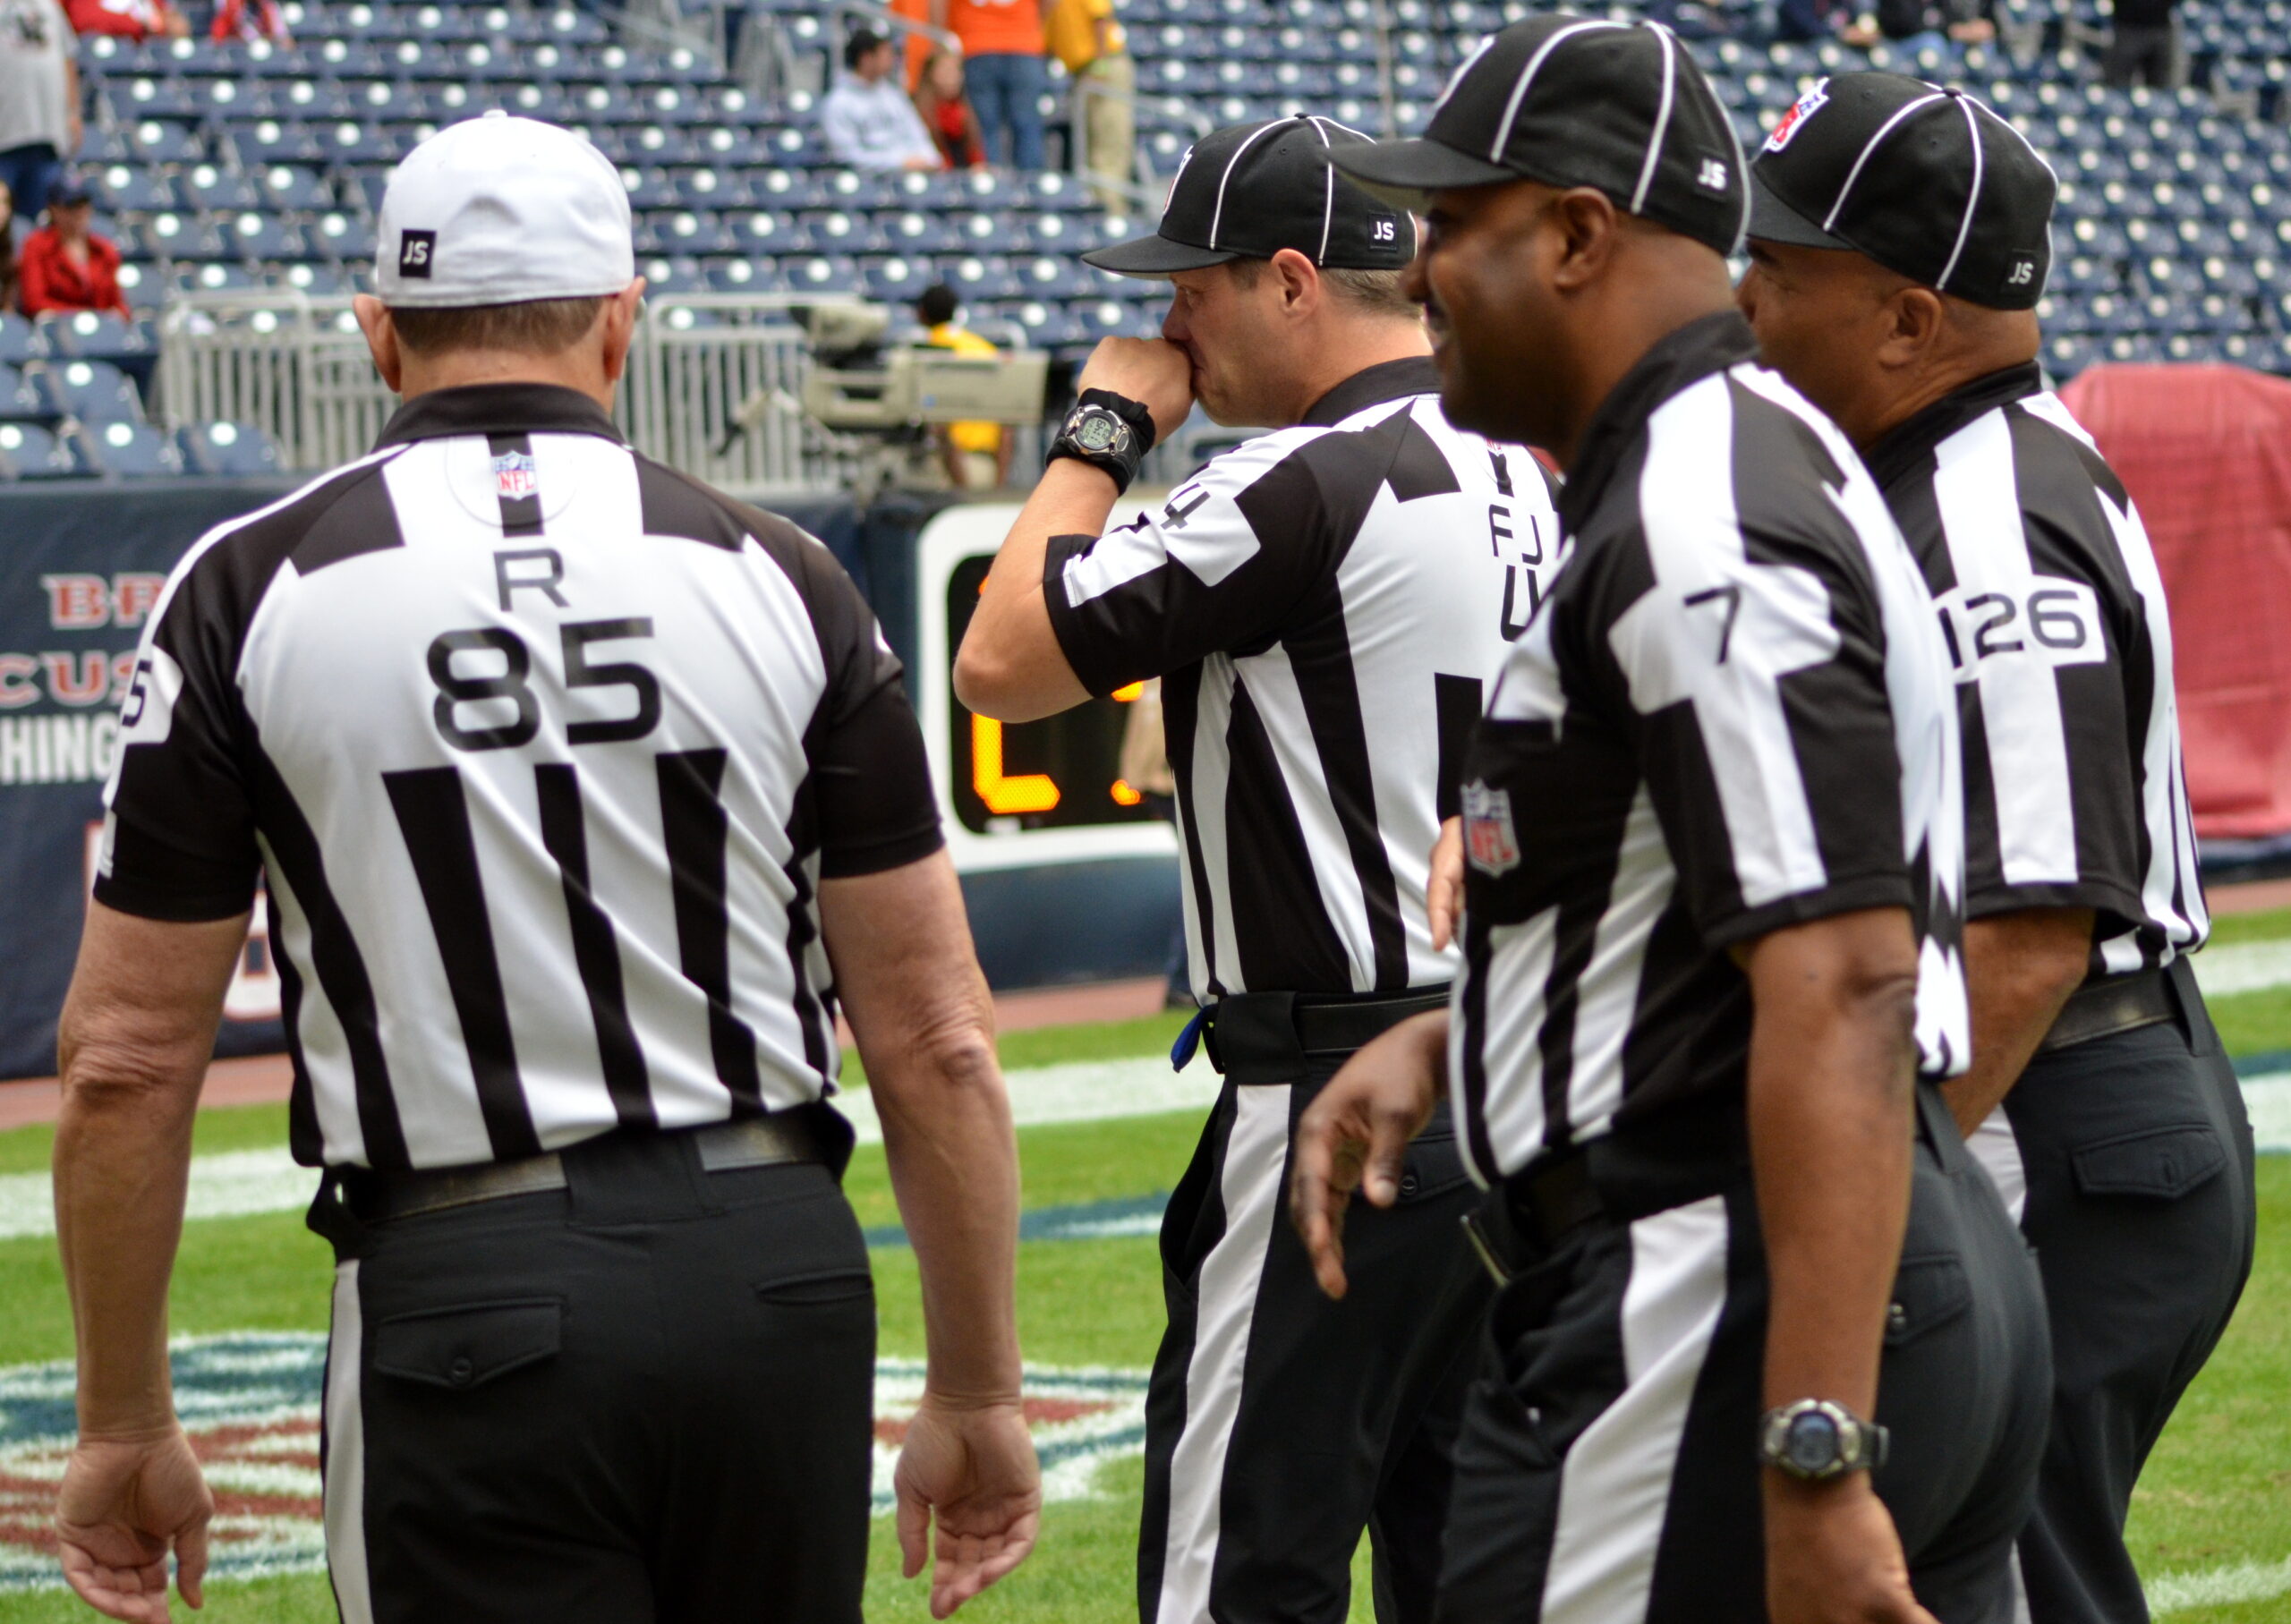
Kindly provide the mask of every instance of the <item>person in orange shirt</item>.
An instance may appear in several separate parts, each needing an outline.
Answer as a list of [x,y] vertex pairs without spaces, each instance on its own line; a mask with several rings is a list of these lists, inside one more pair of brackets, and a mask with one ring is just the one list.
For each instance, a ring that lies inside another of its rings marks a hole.
[[1040,0],[931,0],[932,23],[954,33],[966,58],[966,80],[972,106],[976,111],[988,163],[1038,171],[1044,164],[1043,124],[1040,103],[1047,87]]

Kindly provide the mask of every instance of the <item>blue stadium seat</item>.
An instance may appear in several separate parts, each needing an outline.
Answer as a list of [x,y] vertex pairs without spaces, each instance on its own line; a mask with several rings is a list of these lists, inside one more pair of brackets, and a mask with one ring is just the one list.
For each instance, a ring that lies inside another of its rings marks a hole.
[[76,437],[29,423],[0,423],[0,480],[35,480],[86,477],[95,472]]
[[47,370],[47,380],[64,412],[89,423],[141,422],[144,408],[134,383],[117,365],[99,361],[73,360],[51,364]]
[[1028,259],[1013,266],[1028,298],[1062,300],[1097,293],[1096,274],[1073,257],[1043,255]]
[[262,279],[254,268],[244,263],[223,260],[212,260],[196,265],[186,263],[175,267],[175,285],[183,291],[210,293],[252,290],[263,285]]
[[795,259],[781,267],[792,293],[858,292],[863,283],[856,262],[847,257],[819,255]]
[[204,143],[189,124],[160,118],[145,118],[132,124],[131,134],[132,156],[145,162],[162,164],[194,164],[207,157]]
[[689,255],[678,254],[671,257],[655,257],[642,262],[638,269],[646,279],[648,294],[656,295],[705,292],[710,288],[701,260]]
[[867,215],[839,209],[806,213],[801,222],[816,248],[822,252],[845,255],[888,251],[891,245]]
[[114,88],[110,93],[114,111],[118,117],[132,120],[197,120],[207,115],[208,109],[202,91],[189,81],[175,76],[140,76]]
[[39,370],[21,370],[13,366],[0,364],[0,421],[50,421],[61,415],[61,409]]
[[213,220],[198,215],[167,213],[154,217],[143,225],[140,237],[151,253],[162,259],[200,260],[236,257],[226,248]]
[[962,239],[958,228],[941,212],[910,209],[888,217],[882,229],[890,241],[900,252],[930,254],[951,251],[961,246]]
[[146,422],[112,421],[90,430],[100,472],[115,477],[140,478],[181,475],[185,471],[181,452],[174,437]]
[[707,277],[711,291],[721,293],[775,293],[786,291],[787,284],[772,262],[741,258],[718,260],[707,264]]
[[743,251],[758,254],[779,255],[806,252],[813,247],[810,231],[796,218],[768,208],[737,217],[733,225]]
[[321,262],[302,262],[282,266],[260,267],[259,276],[263,285],[275,288],[291,288],[316,297],[346,294],[365,291],[354,274],[340,267]]
[[141,164],[113,164],[87,175],[98,205],[112,212],[154,212],[180,207],[172,181],[165,173]]
[[308,259],[313,253],[302,229],[273,215],[250,210],[225,218],[219,226],[225,242],[237,258],[251,260],[281,261]]
[[697,255],[737,252],[742,246],[738,234],[715,214],[686,210],[667,215],[649,215],[640,223],[636,234],[639,253]]
[[862,261],[861,271],[869,296],[889,303],[909,304],[938,280],[934,268],[927,260],[895,256],[885,259],[872,259]]
[[958,258],[939,259],[938,268],[941,276],[966,301],[982,302],[1023,298],[1026,285],[1001,256],[966,256]]
[[743,176],[737,171],[711,166],[667,171],[672,201],[685,208],[724,212],[751,206],[754,200]]
[[50,355],[60,358],[112,361],[156,355],[158,348],[156,332],[149,321],[132,319],[108,310],[46,313],[37,322]]

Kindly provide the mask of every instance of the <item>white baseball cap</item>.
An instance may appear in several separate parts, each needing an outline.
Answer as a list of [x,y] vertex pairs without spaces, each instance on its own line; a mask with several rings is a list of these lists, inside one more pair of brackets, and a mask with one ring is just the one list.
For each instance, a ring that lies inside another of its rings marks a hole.
[[448,127],[418,145],[391,174],[379,209],[374,282],[378,295],[391,307],[455,308],[609,295],[626,288],[636,275],[628,196],[614,166],[589,141],[557,125],[494,111]]

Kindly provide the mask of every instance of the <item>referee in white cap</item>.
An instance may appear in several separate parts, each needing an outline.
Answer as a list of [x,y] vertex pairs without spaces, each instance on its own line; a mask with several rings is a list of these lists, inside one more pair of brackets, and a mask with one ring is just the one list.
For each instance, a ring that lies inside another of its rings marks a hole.
[[324,1410],[325,1529],[335,1594],[346,1621],[781,1620],[857,1624],[869,1530],[874,1312],[866,1249],[837,1182],[852,1135],[831,1108],[839,1001],[858,1037],[923,1282],[930,1367],[895,1480],[907,1571],[919,1572],[937,1519],[933,1611],[941,1617],[1019,1562],[1034,1540],[1040,1481],[1019,1403],[1013,1305],[1016,1156],[989,1014],[899,669],[850,582],[810,536],[632,452],[608,415],[640,310],[625,190],[603,157],[561,128],[490,114],[423,142],[394,174],[380,211],[377,291],[358,306],[378,368],[405,401],[371,455],[204,539],[175,571],[140,651],[78,972],[61,1024],[65,1100],[55,1157],[59,1233],[78,1326],[80,1438],[62,1486],[57,1530],[69,1583],[111,1617],[164,1620],[171,1552],[184,1599],[198,1604],[211,1501],[170,1401],[165,1314],[200,1083],[260,877],[294,1066],[293,1150],[326,1174],[310,1220],[338,1256]]
[[2034,1246],[2044,1281],[2055,1360],[2051,1425],[2036,1509],[2018,1543],[2022,1587],[2034,1624],[2108,1624],[2146,1618],[2146,1599],[2122,1535],[2134,1482],[2176,1403],[2224,1332],[2251,1269],[2255,1232],[2252,1136],[2239,1087],[2189,968],[2209,927],[2186,804],[2164,588],[2138,510],[2096,446],[2043,384],[2036,361],[2056,177],[2023,137],[1974,98],[1900,75],[1861,72],[1819,81],[1770,137],[1754,166],[1750,268],[1738,293],[1768,360],[1832,414],[1860,448],[1922,565],[1956,663],[1969,833],[1966,948],[1974,1047],[1972,1068],[1947,1086],[1953,1111]]

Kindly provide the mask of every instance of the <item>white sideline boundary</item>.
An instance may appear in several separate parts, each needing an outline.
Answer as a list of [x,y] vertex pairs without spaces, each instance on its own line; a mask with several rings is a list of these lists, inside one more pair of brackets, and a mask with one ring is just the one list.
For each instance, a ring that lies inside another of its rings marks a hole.
[[2183,1611],[2270,1600],[2291,1591],[2291,1558],[2277,1563],[2245,1562],[2200,1571],[2162,1575],[2145,1586],[2151,1614],[2160,1617]]

